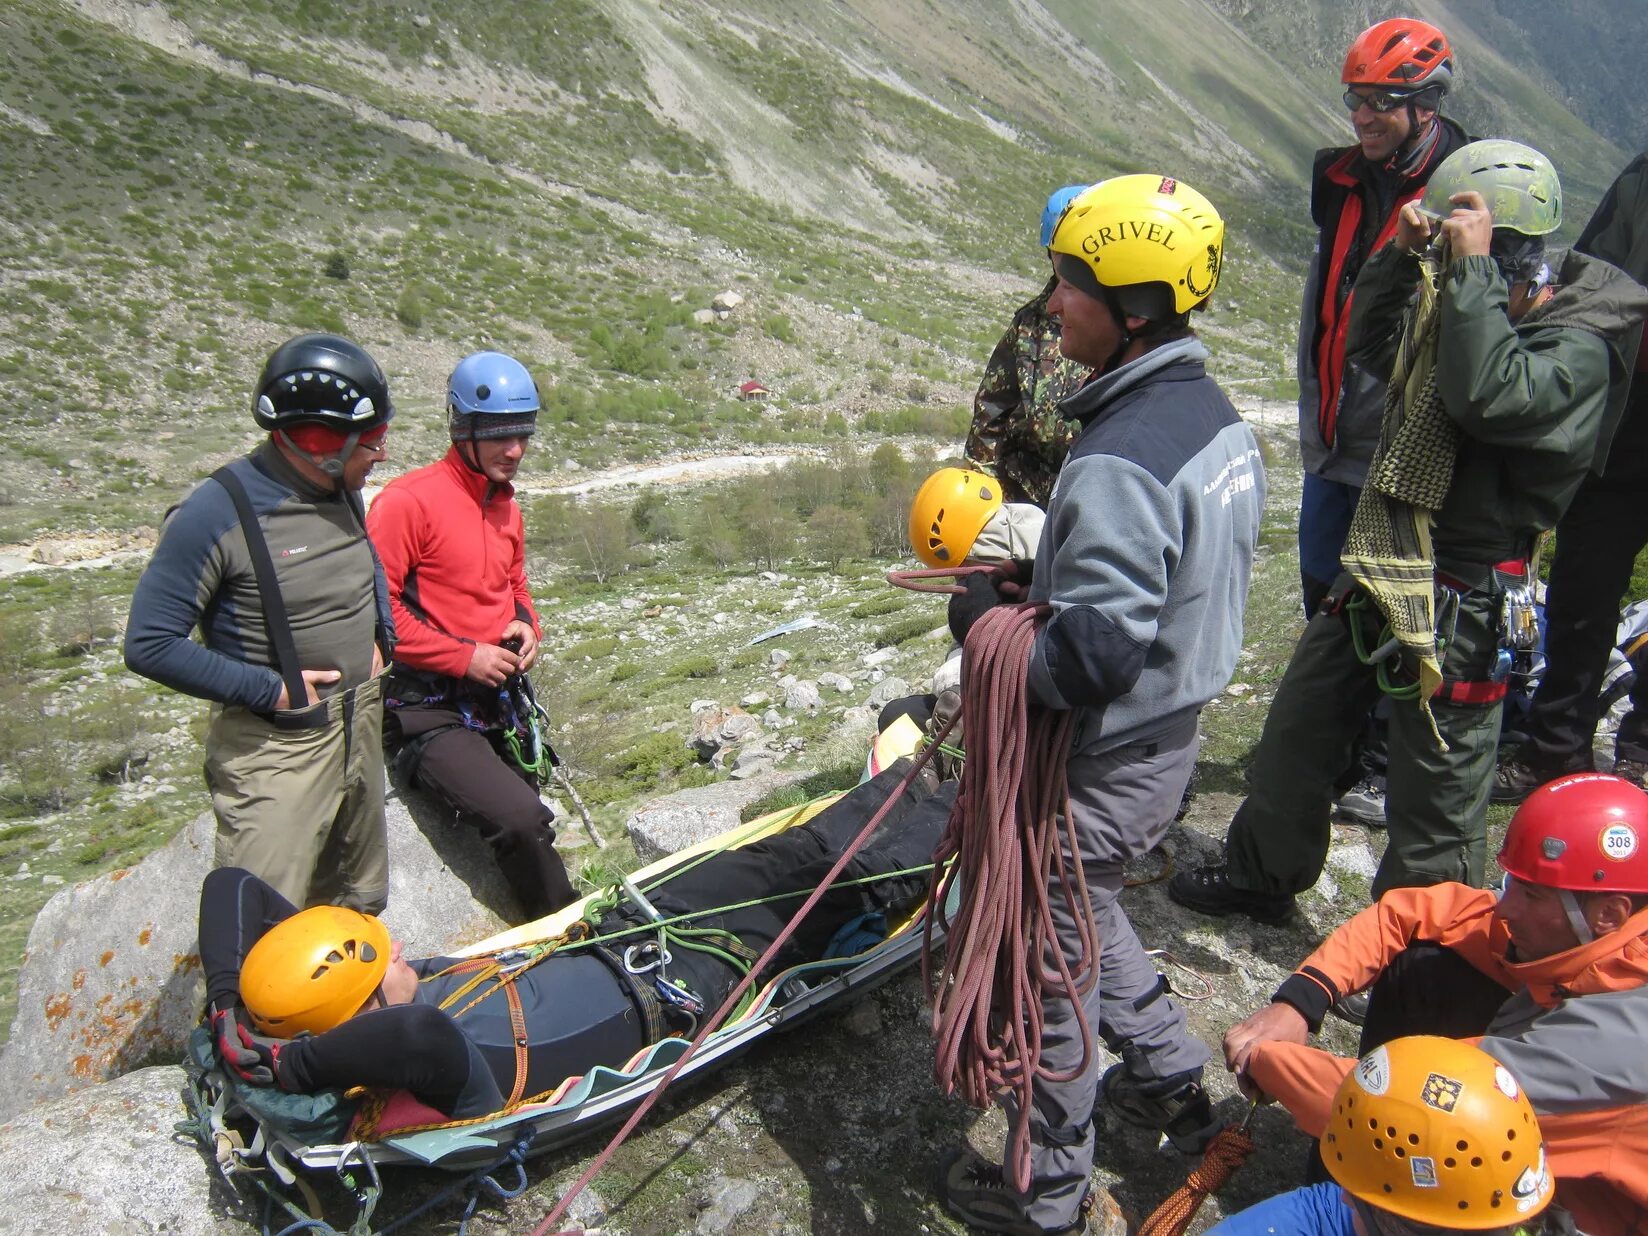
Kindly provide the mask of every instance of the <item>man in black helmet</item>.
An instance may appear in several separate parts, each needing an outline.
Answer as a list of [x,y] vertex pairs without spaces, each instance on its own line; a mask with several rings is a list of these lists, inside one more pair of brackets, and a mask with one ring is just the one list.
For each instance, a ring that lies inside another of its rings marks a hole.
[[334,335],[307,334],[291,339],[269,355],[254,396],[253,418],[270,436],[254,453],[218,469],[169,513],[153,557],[137,584],[127,625],[124,657],[129,668],[169,687],[213,701],[206,739],[205,774],[218,824],[216,864],[248,868],[298,906],[333,903],[375,914],[387,903],[387,862],[383,802],[380,675],[393,646],[393,628],[383,573],[366,537],[360,491],[372,467],[386,455],[386,432],[394,411],[384,373],[362,347]]

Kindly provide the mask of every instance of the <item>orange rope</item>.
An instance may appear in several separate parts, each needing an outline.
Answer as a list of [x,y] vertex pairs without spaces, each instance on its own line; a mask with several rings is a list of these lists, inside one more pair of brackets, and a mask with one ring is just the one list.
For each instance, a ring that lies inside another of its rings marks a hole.
[[1186,1183],[1161,1203],[1137,1231],[1136,1236],[1183,1236],[1206,1198],[1224,1185],[1253,1152],[1255,1145],[1245,1125],[1223,1129],[1209,1145],[1200,1164],[1189,1173]]

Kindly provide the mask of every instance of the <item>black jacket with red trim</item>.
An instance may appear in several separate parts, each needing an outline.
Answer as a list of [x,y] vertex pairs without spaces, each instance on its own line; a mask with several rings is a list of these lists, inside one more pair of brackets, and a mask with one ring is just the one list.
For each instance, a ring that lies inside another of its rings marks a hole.
[[1346,356],[1344,346],[1356,278],[1368,258],[1393,237],[1399,207],[1420,196],[1436,166],[1452,152],[1472,140],[1456,122],[1439,116],[1440,134],[1420,166],[1405,174],[1369,164],[1357,145],[1319,150],[1312,171],[1312,217],[1320,233],[1307,275],[1301,309],[1297,357],[1300,438],[1303,468],[1331,480],[1361,487],[1378,437],[1388,372],[1371,372]]

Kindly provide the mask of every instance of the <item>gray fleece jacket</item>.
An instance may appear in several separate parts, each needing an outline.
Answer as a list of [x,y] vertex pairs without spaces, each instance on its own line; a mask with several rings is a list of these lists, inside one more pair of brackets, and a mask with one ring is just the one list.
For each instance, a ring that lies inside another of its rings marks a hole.
[[1083,708],[1077,749],[1091,752],[1152,740],[1180,724],[1226,686],[1240,650],[1249,577],[1264,504],[1265,480],[1255,436],[1205,369],[1206,348],[1193,336],[1166,344],[1086,385],[1061,405],[1062,413],[1083,425],[1054,486],[1038,551],[1030,599],[1049,603],[1055,612],[1035,641],[1029,672],[1030,690],[1048,708]]

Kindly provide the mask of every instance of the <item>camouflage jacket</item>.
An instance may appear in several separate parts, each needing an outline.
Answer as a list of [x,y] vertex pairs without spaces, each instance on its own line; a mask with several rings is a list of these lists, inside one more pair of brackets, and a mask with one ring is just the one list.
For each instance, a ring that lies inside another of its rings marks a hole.
[[973,421],[963,450],[970,465],[998,477],[1006,502],[1030,502],[1045,509],[1057,474],[1078,427],[1058,414],[1058,404],[1077,390],[1089,376],[1089,369],[1063,357],[1058,346],[1059,326],[1047,313],[1047,301],[1057,281],[1051,278],[1040,294],[1019,309],[991,355],[975,397]]

